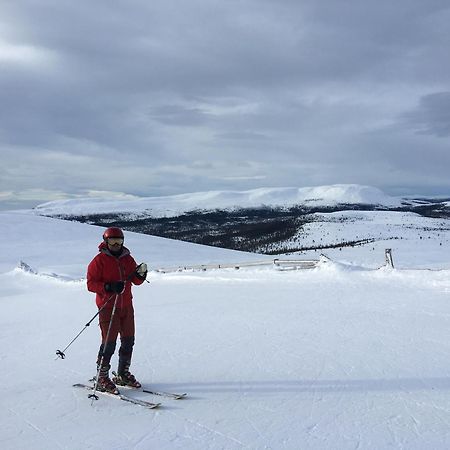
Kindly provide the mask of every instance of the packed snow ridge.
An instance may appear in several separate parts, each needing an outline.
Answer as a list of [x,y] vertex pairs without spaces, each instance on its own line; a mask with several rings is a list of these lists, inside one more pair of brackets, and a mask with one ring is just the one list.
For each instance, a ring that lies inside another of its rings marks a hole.
[[401,199],[388,196],[376,187],[351,184],[338,184],[328,186],[295,188],[262,188],[245,191],[209,191],[170,196],[154,197],[147,197],[123,200],[98,198],[81,198],[49,202],[36,207],[35,211],[41,215],[75,215],[96,214],[116,212],[129,213],[147,211],[154,217],[164,217],[177,216],[190,211],[201,210],[230,210],[244,208],[272,207],[317,206],[335,206],[341,204],[361,204],[391,206],[401,206]]

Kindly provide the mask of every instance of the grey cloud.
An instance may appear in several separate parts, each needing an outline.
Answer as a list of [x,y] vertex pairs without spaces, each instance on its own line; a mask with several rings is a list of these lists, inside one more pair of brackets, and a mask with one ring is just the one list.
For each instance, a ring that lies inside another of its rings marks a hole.
[[[441,165],[429,161],[441,158],[449,130],[450,65],[448,55],[450,9],[447,1],[429,0],[369,1],[247,1],[192,0],[189,4],[169,1],[98,1],[25,0],[0,4],[0,150],[7,170],[0,180],[0,191],[13,186],[41,187],[72,190],[94,189],[140,193],[171,193],[214,188],[249,188],[264,185],[307,185],[337,182],[359,182],[397,190],[390,174],[397,173],[397,183],[429,186],[422,178],[424,154],[422,150],[426,145],[429,168],[439,174],[435,182],[450,185],[440,176]],[[37,48],[34,60],[3,57],[2,45]],[[82,166],[66,164],[68,153],[90,157],[89,164]],[[63,157],[47,160],[47,167],[39,166],[39,156],[60,152]],[[19,152],[30,160],[30,164],[19,164],[13,156]],[[113,161],[104,173],[104,161]],[[380,167],[379,173],[371,173],[370,167]]]
[[155,120],[168,125],[187,126],[198,126],[206,123],[208,119],[208,114],[199,108],[195,108],[193,107],[189,108],[178,105],[168,105],[157,106],[150,109],[149,116]]
[[450,91],[445,92],[438,92],[421,97],[418,107],[414,110],[404,114],[405,123],[419,133],[434,135],[438,137],[445,138],[450,136]]

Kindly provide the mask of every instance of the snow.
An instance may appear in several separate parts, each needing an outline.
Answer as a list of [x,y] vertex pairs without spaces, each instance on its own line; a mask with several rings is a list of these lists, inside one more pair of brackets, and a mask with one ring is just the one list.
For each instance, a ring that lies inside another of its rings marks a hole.
[[[450,312],[449,308],[450,280],[448,230],[438,249],[435,230],[423,231],[425,240],[407,234],[393,253],[396,269],[383,268],[383,249],[366,246],[326,252],[332,259],[311,270],[281,271],[270,268],[232,269],[162,274],[151,271],[148,282],[133,289],[138,333],[132,369],[141,381],[157,389],[190,394],[188,398],[178,401],[164,399],[161,410],[149,410],[105,397],[92,404],[85,392],[71,387],[73,383],[86,382],[94,373],[100,333],[94,321],[66,352],[66,360],[55,359],[55,350],[64,348],[96,312],[93,295],[86,290],[84,278],[87,264],[96,253],[103,228],[39,216],[25,212],[1,213],[3,247],[0,256],[0,357],[3,375],[2,404],[0,411],[0,448],[5,449],[261,449],[382,449],[386,448],[447,449],[450,445]],[[152,269],[172,265],[260,260],[263,256],[201,246],[126,232],[126,243],[138,261],[146,261]],[[374,216],[364,216],[367,220],[346,222],[346,234],[371,233]],[[22,259],[33,271],[16,267]],[[138,398],[153,399],[149,395],[130,392]],[[336,220],[329,231],[339,233]],[[320,231],[310,228],[310,237]],[[400,223],[407,219],[396,215]]]
[[116,199],[112,200],[101,198],[82,198],[52,201],[35,207],[36,213],[43,215],[76,215],[121,212],[141,214],[145,212],[153,217],[171,217],[195,210],[206,210],[244,208],[250,208],[263,206],[276,207],[290,207],[298,205],[315,206],[333,206],[339,204],[368,204],[390,206],[401,206],[401,199],[388,196],[378,189],[374,187],[351,184],[336,184],[338,185],[298,188],[263,188],[246,191],[211,191],[169,196],[124,199],[120,201]]
[[[326,214],[313,214],[314,222],[305,224],[298,236],[283,244],[294,247],[299,245],[303,247],[330,246],[342,243],[367,239],[373,241],[364,246],[352,248],[345,247],[333,249],[328,248],[320,251],[333,259],[338,259],[350,264],[362,265],[366,267],[377,268],[380,264],[380,256],[386,248],[391,248],[394,256],[394,260],[401,268],[445,268],[450,269],[450,259],[445,260],[445,256],[450,253],[450,220],[424,217],[417,214],[407,212],[371,211],[344,211]],[[296,253],[301,256],[307,255],[311,256],[312,252]]]

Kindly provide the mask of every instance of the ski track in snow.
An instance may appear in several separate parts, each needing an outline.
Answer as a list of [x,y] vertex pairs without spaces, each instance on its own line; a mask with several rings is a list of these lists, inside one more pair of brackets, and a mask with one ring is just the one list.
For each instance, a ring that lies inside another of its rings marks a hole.
[[[383,252],[379,252],[379,262],[359,263],[367,249],[346,250],[344,261],[321,263],[316,269],[281,272],[271,268],[150,274],[150,283],[134,289],[137,331],[133,370],[141,380],[159,390],[188,392],[188,398],[178,401],[164,399],[162,409],[153,411],[104,397],[92,405],[85,392],[71,389],[74,382],[86,382],[94,373],[100,333],[94,322],[67,351],[67,359],[55,361],[55,349],[64,347],[96,311],[92,294],[87,292],[83,278],[87,262],[95,253],[99,228],[48,219],[14,215],[15,225],[7,228],[7,249],[0,257],[0,309],[0,359],[4,373],[4,387],[0,417],[0,447],[8,450],[95,449],[271,449],[446,449],[450,447],[450,302],[450,273],[446,250],[441,257],[443,270],[417,270],[417,260],[401,269],[375,269],[383,263]],[[166,254],[181,253],[196,264],[209,252],[236,262],[236,253],[204,248],[198,256],[198,247],[133,235],[132,241],[140,259],[149,261],[153,254],[164,255],[164,246],[177,246]],[[28,226],[42,227],[41,241],[30,247],[21,241],[20,216]],[[440,268],[437,252],[426,253],[423,244],[418,255],[435,269]],[[60,235],[69,253],[56,257],[60,248],[45,239]],[[29,265],[30,270],[16,267],[20,259]],[[153,398],[134,391],[135,397]],[[86,233],[94,238],[86,243]]]
[[[253,381],[236,383],[222,383],[210,385],[212,389],[200,388],[199,392],[203,392],[203,396],[207,395],[210,401],[209,412],[221,410],[220,404],[213,400],[213,392],[222,392],[231,396],[225,406],[232,411],[237,412],[242,419],[239,429],[246,428],[244,436],[251,435],[245,440],[223,429],[214,426],[207,421],[189,416],[189,403],[186,408],[177,404],[175,408],[181,408],[181,413],[171,410],[172,404],[151,418],[150,422],[158,422],[158,418],[163,414],[173,416],[183,423],[183,437],[179,433],[173,443],[181,439],[185,443],[207,443],[206,448],[261,448],[261,443],[269,439],[271,426],[261,427],[258,416],[254,417],[256,411],[268,414],[279,413],[278,403],[282,402],[287,410],[299,401],[284,396],[283,392],[309,394],[305,403],[307,414],[298,426],[296,433],[303,431],[308,448],[331,448],[330,432],[323,434],[324,430],[335,430],[341,434],[341,444],[346,448],[365,448],[367,443],[361,441],[361,435],[365,431],[359,431],[357,436],[349,435],[346,428],[340,430],[340,423],[346,422],[345,411],[348,405],[347,392],[368,392],[363,397],[364,408],[359,407],[358,414],[362,413],[362,418],[377,412],[372,394],[384,389],[383,381],[352,380],[352,374],[356,369],[341,361],[339,355],[334,355],[332,350],[320,345],[312,350],[317,363],[310,380],[287,383],[257,383]],[[266,360],[262,359],[258,347],[250,347],[245,359],[255,374],[264,373],[271,375],[272,367],[267,362],[277,353],[276,343],[283,342],[283,333],[275,326],[276,320],[269,315],[255,316],[255,321],[239,323],[240,334],[232,336],[232,341],[225,341],[222,348],[217,347],[210,342],[205,343],[203,351],[200,344],[198,351],[202,356],[200,361],[208,361],[208,355],[215,352],[232,352],[233,348],[245,345],[252,335],[259,335],[263,340],[268,355]],[[387,389],[400,389],[390,401],[400,404],[402,413],[389,415],[383,419],[378,428],[383,429],[389,438],[389,443],[396,448],[404,448],[414,438],[420,441],[422,435],[419,429],[420,420],[416,418],[417,402],[404,399],[409,393],[408,387],[402,387],[402,384],[415,384],[414,389],[428,389],[425,381],[419,378],[416,382],[402,379]],[[317,331],[315,336],[307,335],[299,336],[307,341],[313,339],[328,342],[334,337],[337,341],[347,342],[348,330],[358,326],[361,317],[360,312],[352,310],[342,311],[346,307],[345,290],[342,286],[350,281],[356,288],[363,279],[371,278],[368,271],[358,274],[348,275],[346,280],[338,281],[334,291],[335,297],[334,307],[345,322],[345,327],[337,327],[333,330],[327,327],[321,328],[320,323],[325,318],[318,313],[309,325]],[[154,287],[162,292],[169,288],[179,291],[179,285],[183,284],[183,291],[190,288],[210,292],[218,286],[227,285],[227,280],[213,273],[195,277],[181,275],[168,277],[161,277],[154,281]],[[415,341],[410,339],[405,342],[398,322],[385,323],[382,330],[372,329],[371,336],[376,341],[389,341],[391,346],[398,347],[413,345]],[[261,292],[271,284],[268,273],[254,271],[246,282],[245,290],[256,289],[259,283],[264,285]],[[281,360],[297,361],[296,366],[301,365],[302,359],[308,359],[308,350],[304,349],[297,353],[282,347],[278,352]],[[383,313],[402,315],[408,299],[398,302],[392,301],[391,307],[372,305],[375,314]],[[306,287],[306,275],[300,274],[283,274],[289,287],[286,293],[292,292],[292,288]],[[430,406],[437,421],[447,428],[449,422],[449,412],[433,402]],[[143,434],[137,441],[125,433],[127,442],[113,448],[134,448],[145,447],[148,436]],[[158,358],[157,362],[170,367],[176,367],[177,361],[174,350],[169,347],[163,351],[163,358]],[[264,395],[275,396],[275,408],[271,408],[271,401],[263,402],[261,406],[252,403],[252,398],[255,392]],[[436,313],[428,314],[421,307],[416,309],[415,316],[424,315],[430,319],[448,322],[449,315]],[[53,281],[25,274],[21,277],[32,285],[36,283],[53,285]],[[382,368],[385,373],[393,373],[396,369],[392,363],[390,352],[384,356]],[[31,419],[24,419],[28,426],[48,440],[48,433]],[[315,270],[307,277],[313,279],[312,287],[316,290],[314,278],[325,279],[328,271]],[[229,282],[238,281],[241,290],[243,273],[231,273],[226,276]],[[303,313],[313,316],[316,311],[312,305],[302,303]],[[239,373],[239,363],[232,361],[228,368],[231,373]],[[343,381],[333,380],[327,381],[331,369],[331,373],[340,373]],[[288,436],[284,436],[286,448],[295,448]],[[403,437],[401,430],[408,423],[408,437]],[[373,283],[377,284],[378,274],[373,270]],[[191,388],[192,402],[195,402],[196,390]],[[82,403],[84,399],[73,393],[72,397]],[[184,303],[188,309],[192,306],[190,302],[178,302],[178,306]],[[270,300],[268,312],[274,313],[272,302]],[[131,407],[130,412],[134,415],[142,415]],[[425,339],[425,341],[435,345],[436,339]],[[379,369],[374,372],[369,363],[367,370],[376,374]],[[358,283],[351,279],[355,276],[360,279]],[[76,286],[76,290],[81,291],[84,286]],[[108,405],[102,401],[101,410]],[[336,282],[335,276],[331,276],[330,281]],[[60,449],[65,447],[61,444],[55,443]],[[277,374],[276,366],[274,366],[273,375]],[[169,302],[169,309],[176,305]],[[410,273],[406,273],[407,285]],[[218,391],[214,386],[223,386]],[[240,294],[241,302],[246,298]],[[256,314],[251,307],[249,313]],[[293,309],[298,307],[294,304],[290,304]],[[284,325],[293,326],[285,321]],[[385,383],[394,383],[388,379]],[[110,408],[119,408],[116,404]],[[424,293],[431,290],[424,288]],[[274,277],[279,280],[277,272]],[[83,376],[80,370],[78,377]],[[174,338],[179,338],[176,332]],[[330,404],[330,394],[333,399]],[[22,275],[15,273],[15,277]],[[386,280],[381,279],[383,285]],[[151,373],[154,377],[155,369]],[[79,411],[74,414],[83,414]],[[239,291],[232,290],[235,294]]]

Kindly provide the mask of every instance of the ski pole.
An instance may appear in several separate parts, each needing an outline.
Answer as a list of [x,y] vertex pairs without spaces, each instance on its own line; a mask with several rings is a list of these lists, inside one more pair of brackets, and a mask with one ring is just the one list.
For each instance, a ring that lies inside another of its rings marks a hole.
[[[57,356],[55,360],[59,358],[64,359],[65,357],[65,353],[64,353],[71,345],[84,331],[106,306],[114,296],[114,294],[109,297],[109,298],[105,303],[92,318],[85,326],[75,337],[63,350],[56,350],[56,354]],[[136,271],[136,270],[130,274],[125,281],[125,283],[131,280],[134,275],[135,275]],[[136,268],[136,269],[140,266],[143,264],[139,264]],[[149,283],[148,279],[146,281]]]
[[98,400],[99,399],[96,393],[98,387],[99,379],[100,372],[103,365],[105,353],[105,349],[108,342],[109,337],[111,328],[112,326],[114,316],[116,309],[117,300],[119,295],[117,294],[116,294],[114,303],[109,324],[105,340],[103,346],[101,359],[97,369],[96,381],[95,382],[94,388],[92,393],[88,395],[88,398],[92,398],[92,404],[94,400]]
[[84,327],[72,340],[63,350],[56,350],[56,355],[58,356],[54,359],[57,360],[58,358],[65,359],[65,352],[72,344],[84,331],[100,313],[107,305],[114,296],[114,294],[109,297],[109,298],[105,303]]

